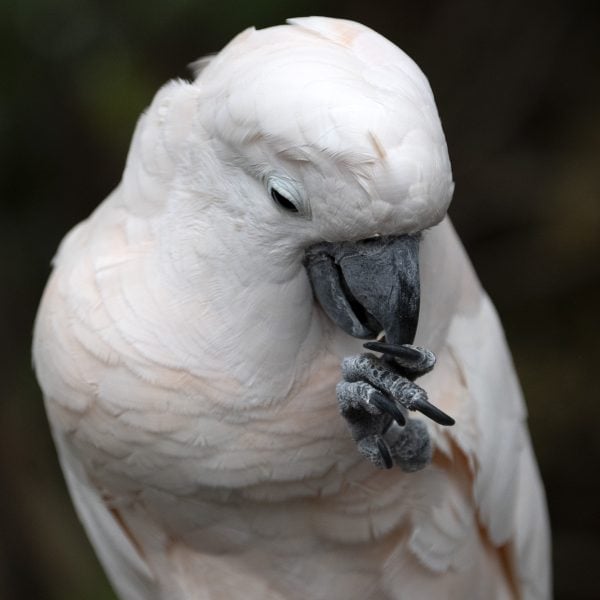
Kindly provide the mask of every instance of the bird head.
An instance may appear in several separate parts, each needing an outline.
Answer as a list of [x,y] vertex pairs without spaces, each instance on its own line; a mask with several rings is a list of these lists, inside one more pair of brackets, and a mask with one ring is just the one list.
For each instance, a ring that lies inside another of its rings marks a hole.
[[[389,342],[410,343],[415,335],[419,304],[419,233],[441,221],[452,197],[453,185],[446,143],[428,81],[415,63],[395,45],[368,28],[353,22],[319,17],[292,19],[288,25],[242,32],[217,55],[201,61],[194,83],[173,85],[168,94],[169,108],[162,108],[163,138],[180,147],[162,152],[178,194],[170,194],[185,206],[187,230],[195,230],[189,223],[238,224],[235,236],[243,241],[244,255],[264,258],[289,271],[305,268],[321,306],[333,321],[354,337],[373,338],[383,329]],[[149,114],[161,114],[160,97]],[[169,124],[169,112],[176,116],[175,124]]]

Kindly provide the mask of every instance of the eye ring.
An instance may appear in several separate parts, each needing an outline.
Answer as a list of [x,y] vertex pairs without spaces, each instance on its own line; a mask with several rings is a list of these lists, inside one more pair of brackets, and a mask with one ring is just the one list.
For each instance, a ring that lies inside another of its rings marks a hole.
[[293,201],[288,198],[274,187],[271,187],[270,193],[273,200],[279,207],[289,212],[298,213],[299,211],[298,207],[294,203]]
[[284,175],[272,174],[267,177],[266,182],[267,192],[278,209],[292,215],[298,215],[306,218],[310,218],[310,207],[303,191],[302,185],[298,182]]

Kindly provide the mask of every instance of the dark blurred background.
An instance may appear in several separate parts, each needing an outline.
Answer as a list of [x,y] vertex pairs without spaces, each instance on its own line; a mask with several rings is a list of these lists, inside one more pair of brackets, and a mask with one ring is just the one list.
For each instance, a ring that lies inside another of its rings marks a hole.
[[457,186],[451,214],[483,282],[498,306],[528,401],[532,435],[546,485],[553,525],[556,598],[573,600],[600,598],[600,491],[600,392],[597,381],[600,296],[600,5],[596,2],[475,1],[255,0],[251,3],[186,1],[1,0],[0,5],[0,171],[1,222],[0,364],[3,392],[0,407],[0,595],[1,599],[97,600],[114,598],[78,523],[65,490],[30,364],[31,327],[54,250],[67,230],[87,215],[119,181],[136,118],[162,83],[175,76],[189,77],[186,64],[202,55],[219,50],[233,35],[251,24],[260,27],[281,23],[285,17],[318,14],[356,19],[376,29],[408,52],[430,78],[448,139]]

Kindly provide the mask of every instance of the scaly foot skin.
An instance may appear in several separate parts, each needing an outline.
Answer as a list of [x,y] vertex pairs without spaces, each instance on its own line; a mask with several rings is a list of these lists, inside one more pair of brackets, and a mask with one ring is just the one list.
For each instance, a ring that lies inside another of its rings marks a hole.
[[363,354],[345,358],[342,364],[343,381],[337,385],[337,397],[341,412],[347,422],[360,453],[380,468],[390,468],[395,464],[405,471],[410,472],[424,468],[431,460],[432,450],[429,434],[424,423],[407,417],[407,410],[417,410],[442,425],[452,425],[455,421],[429,402],[425,391],[414,383],[414,379],[431,370],[435,363],[435,356],[430,351],[411,345],[393,345],[381,342],[368,342],[366,348],[384,353],[383,357],[379,358],[371,354]]

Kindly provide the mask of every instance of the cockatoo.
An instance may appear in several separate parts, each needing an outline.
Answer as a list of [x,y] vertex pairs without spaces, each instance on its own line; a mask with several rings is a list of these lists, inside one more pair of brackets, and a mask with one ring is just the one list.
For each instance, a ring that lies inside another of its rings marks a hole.
[[461,599],[548,598],[550,594],[548,523],[544,495],[526,426],[524,404],[500,324],[445,213],[454,190],[446,143],[429,84],[415,63],[392,43],[366,27],[350,21],[313,17],[262,30],[246,29],[216,55],[196,64],[196,80],[167,82],[138,123],[121,183],[87,220],[75,227],[62,242],[38,313],[34,339],[34,361],[63,470],[77,512],[118,595],[125,600],[253,599],[270,600]]

